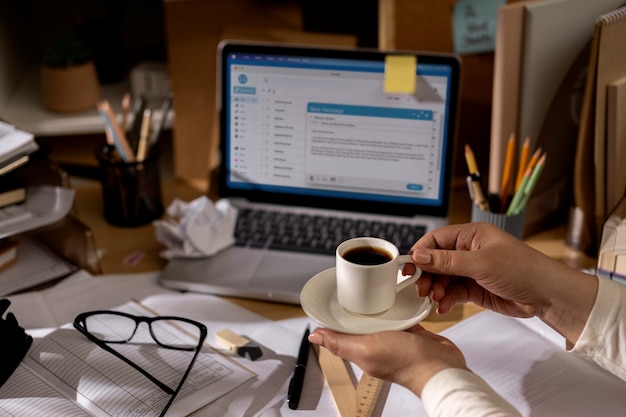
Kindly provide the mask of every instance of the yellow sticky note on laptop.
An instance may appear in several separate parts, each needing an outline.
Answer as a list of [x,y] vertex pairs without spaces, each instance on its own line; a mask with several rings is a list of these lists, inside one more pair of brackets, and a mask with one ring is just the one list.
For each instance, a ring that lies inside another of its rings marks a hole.
[[412,94],[415,92],[416,78],[416,70],[417,60],[415,56],[395,55],[386,55],[385,60],[384,93],[388,93]]

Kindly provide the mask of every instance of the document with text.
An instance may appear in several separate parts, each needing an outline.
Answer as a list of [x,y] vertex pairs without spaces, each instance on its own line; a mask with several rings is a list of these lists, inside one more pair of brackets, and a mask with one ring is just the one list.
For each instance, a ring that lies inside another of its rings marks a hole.
[[564,339],[538,319],[515,319],[486,310],[440,333],[456,343],[465,355],[469,368],[479,375],[502,396],[516,407],[523,416],[537,416],[566,417],[600,415],[604,417],[623,416],[626,409],[625,382],[593,363],[566,351]]
[[[36,337],[23,362],[0,390],[0,414],[15,416],[137,416],[159,415],[169,400],[170,395],[131,366],[100,347],[74,328],[71,323],[52,330],[43,337]],[[254,374],[217,351],[205,345],[200,352],[182,388],[168,412],[167,416],[186,416],[254,378]],[[162,348],[154,342],[145,324],[141,324],[130,342],[113,346],[118,352],[173,389],[178,385],[193,357],[194,352]],[[152,316],[150,312],[133,301],[115,309],[138,316]],[[189,336],[171,325],[168,333],[171,343],[188,341]]]

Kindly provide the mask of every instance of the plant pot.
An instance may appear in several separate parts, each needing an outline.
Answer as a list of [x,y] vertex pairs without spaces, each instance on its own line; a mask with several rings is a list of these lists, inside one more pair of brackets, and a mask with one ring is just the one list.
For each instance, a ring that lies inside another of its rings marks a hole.
[[45,108],[53,111],[70,112],[75,112],[88,110],[96,108],[97,102],[100,97],[100,89],[94,63],[90,61],[84,64],[62,68],[50,67],[45,65],[41,67],[41,85],[42,103]]

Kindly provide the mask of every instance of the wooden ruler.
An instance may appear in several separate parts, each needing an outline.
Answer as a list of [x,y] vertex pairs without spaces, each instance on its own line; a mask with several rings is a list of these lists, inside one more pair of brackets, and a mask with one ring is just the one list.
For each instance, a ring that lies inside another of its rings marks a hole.
[[377,404],[384,382],[379,379],[363,373],[361,378],[355,386],[344,361],[323,347],[315,345],[315,348],[320,366],[328,384],[341,417],[371,417]]

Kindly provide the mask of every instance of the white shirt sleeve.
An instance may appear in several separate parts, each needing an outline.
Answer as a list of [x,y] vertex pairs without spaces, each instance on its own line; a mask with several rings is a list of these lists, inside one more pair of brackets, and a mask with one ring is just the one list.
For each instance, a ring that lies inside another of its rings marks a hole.
[[[592,310],[579,339],[570,352],[594,362],[626,381],[626,319],[626,286],[604,278],[598,278],[599,282],[597,296]],[[427,414],[431,417],[517,417],[521,415],[515,408],[500,396],[479,376],[466,370],[452,368],[441,371],[429,380],[423,389],[421,399]]]
[[588,320],[578,340],[571,351],[577,355],[589,359],[622,379],[626,381],[626,287],[614,281],[604,278],[598,278],[599,282],[596,299]]
[[479,376],[469,371],[456,368],[449,368],[438,373],[427,382],[422,392],[421,399],[428,416],[433,417],[520,417],[521,415],[514,407],[498,394]]

